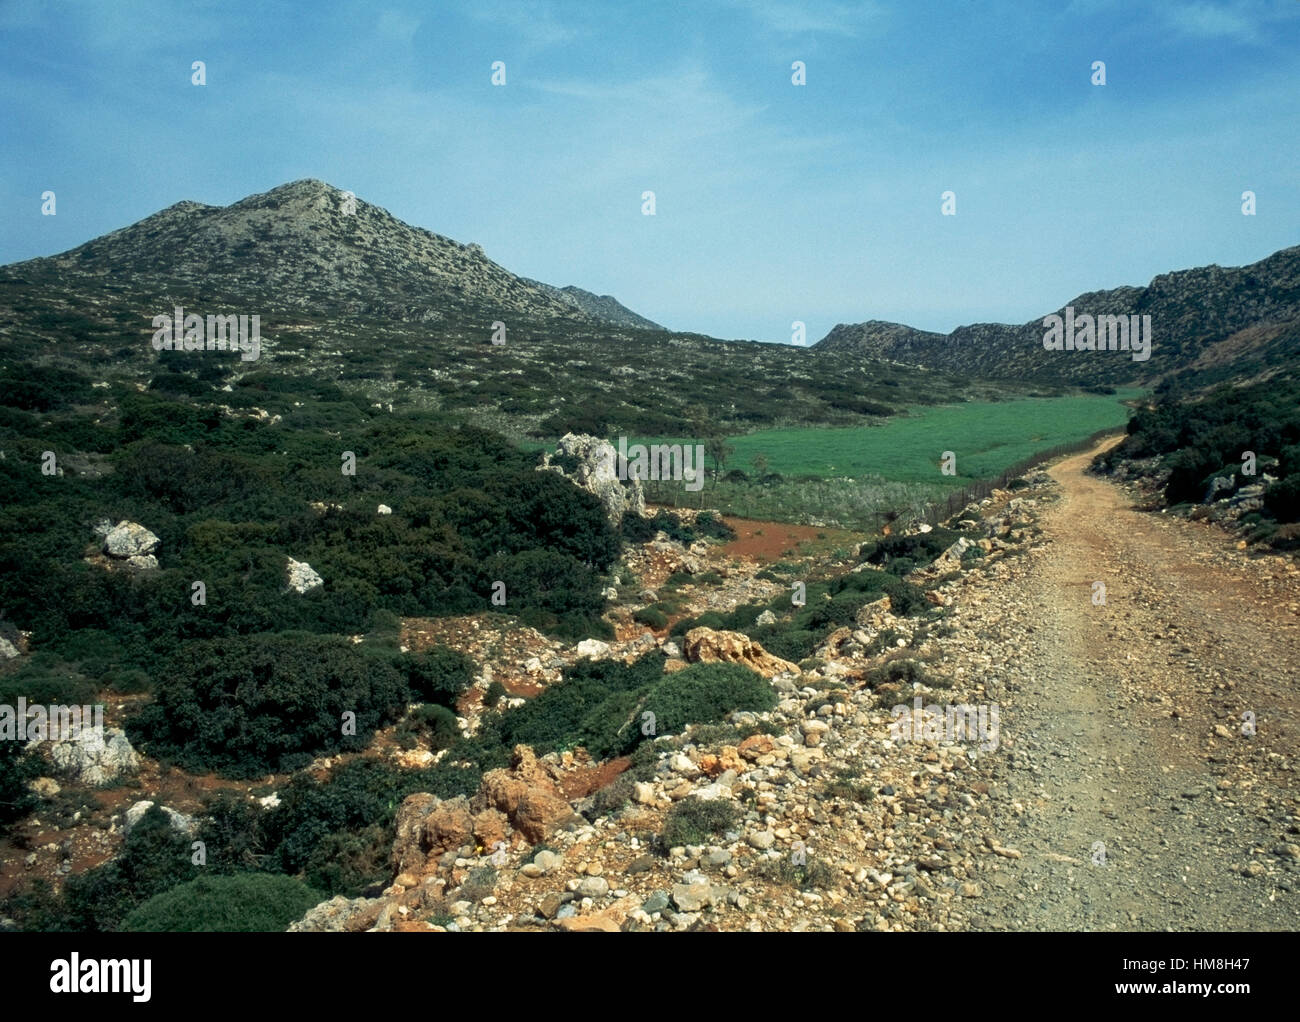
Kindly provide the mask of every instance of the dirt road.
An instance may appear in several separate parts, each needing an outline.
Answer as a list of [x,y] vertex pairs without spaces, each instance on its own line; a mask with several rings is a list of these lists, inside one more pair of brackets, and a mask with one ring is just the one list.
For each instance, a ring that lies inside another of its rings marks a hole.
[[[1083,472],[1096,450],[1062,461],[1049,471],[1062,487],[1062,498],[1039,521],[1048,542],[1032,552],[1015,582],[994,591],[989,610],[1025,622],[1020,655],[1009,665],[991,823],[996,838],[1022,855],[993,865],[972,928],[1066,930],[1300,929],[1300,698],[1300,572],[1278,557],[1249,561],[1217,527],[1134,510],[1121,488]],[[1094,603],[1097,581],[1105,584],[1104,605]]]

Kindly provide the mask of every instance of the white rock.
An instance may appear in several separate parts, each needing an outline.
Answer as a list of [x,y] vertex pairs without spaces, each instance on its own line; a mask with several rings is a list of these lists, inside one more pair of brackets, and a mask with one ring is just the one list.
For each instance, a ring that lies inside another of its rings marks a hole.
[[154,554],[160,543],[160,539],[146,528],[136,523],[124,520],[118,523],[104,538],[103,550],[108,555],[121,558],[127,558]]
[[[188,836],[193,834],[196,824],[193,818],[163,805],[162,811],[168,818],[173,829]],[[149,810],[156,804],[152,801],[142,800],[132,805],[127,811],[124,823],[124,834],[129,834]]]
[[392,508],[385,504],[379,504],[377,510],[377,514],[383,516],[392,515]]
[[601,659],[609,656],[611,651],[609,643],[594,639],[586,639],[578,643],[576,650],[579,657],[589,657],[593,659]]
[[323,585],[323,578],[306,562],[301,562],[289,557],[287,567],[289,588],[300,594],[308,592]]

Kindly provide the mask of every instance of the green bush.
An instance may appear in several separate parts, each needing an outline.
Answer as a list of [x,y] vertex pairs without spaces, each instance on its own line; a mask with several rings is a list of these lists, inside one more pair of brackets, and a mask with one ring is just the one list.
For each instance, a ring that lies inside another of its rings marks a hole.
[[203,876],[150,898],[127,915],[120,928],[125,932],[255,932],[282,931],[325,898],[298,880],[284,876],[261,873],[243,873],[227,876]]
[[661,630],[667,627],[668,621],[666,614],[652,606],[638,609],[632,616],[633,621],[645,625],[654,630]]
[[[410,699],[408,686],[397,670],[382,660],[362,653],[347,640],[299,633],[240,636],[190,644],[178,653],[169,672],[159,680],[154,700],[127,724],[128,735],[151,755],[173,762],[191,772],[217,771],[229,776],[251,777],[301,768],[319,754],[363,749],[376,728],[397,719]],[[354,715],[355,734],[344,734],[345,713]]]
[[25,756],[25,743],[0,739],[0,833],[4,833],[11,824],[29,814],[40,800],[28,790],[27,783],[40,774],[39,762],[34,758]]
[[733,711],[742,710],[761,712],[772,709],[777,703],[776,695],[769,682],[759,674],[741,665],[720,663],[699,663],[665,676],[652,688],[640,705],[642,710],[655,713],[656,734],[679,734],[691,723],[717,723]]
[[665,817],[660,836],[665,848],[704,844],[711,838],[738,826],[741,811],[734,803],[723,799],[707,800],[692,795],[675,804]]
[[1271,485],[1264,493],[1264,503],[1266,508],[1279,522],[1286,523],[1300,521],[1300,475],[1293,475]]
[[398,664],[400,670],[404,671],[412,696],[418,700],[452,707],[472,682],[478,668],[472,657],[440,645],[422,652],[402,655]]
[[53,928],[87,932],[115,932],[132,909],[147,899],[193,878],[197,871],[191,860],[191,840],[172,828],[169,817],[156,805],[148,810],[127,836],[122,852],[116,858],[83,874],[69,877]]

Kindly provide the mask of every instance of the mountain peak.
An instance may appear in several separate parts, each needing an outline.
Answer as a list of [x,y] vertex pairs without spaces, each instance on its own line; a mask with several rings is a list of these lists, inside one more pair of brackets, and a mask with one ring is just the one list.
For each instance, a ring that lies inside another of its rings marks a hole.
[[658,327],[607,297],[600,298],[578,289],[560,289],[516,276],[486,257],[479,245],[462,243],[405,223],[385,210],[316,178],[303,178],[246,197],[223,207],[182,200],[139,222],[51,258],[27,261],[25,269],[130,279],[135,290],[163,295],[192,295],[205,301],[256,301],[263,309],[330,310],[420,321],[455,319],[488,327],[498,319],[569,320],[651,328]]

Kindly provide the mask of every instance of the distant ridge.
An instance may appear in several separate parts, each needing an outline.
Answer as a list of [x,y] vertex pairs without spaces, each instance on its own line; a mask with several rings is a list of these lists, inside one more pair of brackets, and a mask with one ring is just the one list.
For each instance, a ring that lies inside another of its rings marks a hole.
[[[1020,326],[984,323],[959,327],[947,335],[881,321],[837,325],[813,347],[826,352],[848,351],[910,365],[993,378],[1051,378],[1083,384],[1146,382],[1181,373],[1213,373],[1231,363],[1237,373],[1260,371],[1300,355],[1300,247],[1296,245],[1245,267],[1225,268],[1214,265],[1158,275],[1146,287],[1125,287],[1082,294],[1068,303],[1076,320],[1082,315],[1150,315],[1152,326],[1151,358],[1143,363],[1124,351],[1053,351],[1043,348],[1043,316]],[[1054,313],[1065,316],[1065,306]]]

